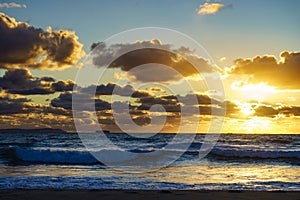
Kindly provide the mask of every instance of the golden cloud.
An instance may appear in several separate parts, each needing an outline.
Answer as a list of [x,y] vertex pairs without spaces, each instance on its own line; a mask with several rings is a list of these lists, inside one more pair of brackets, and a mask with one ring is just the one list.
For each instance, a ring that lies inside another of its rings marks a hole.
[[224,4],[216,3],[209,3],[207,2],[202,5],[200,5],[198,12],[199,15],[206,15],[215,14],[223,8],[224,8]]
[[25,22],[17,22],[15,19],[8,16],[3,13],[0,13],[0,68],[10,69],[15,68],[47,69],[48,70],[58,70],[67,68],[77,63],[79,59],[83,57],[84,53],[82,49],[83,45],[78,41],[78,37],[73,31],[63,30],[52,31],[50,27],[45,31],[43,29],[34,27]]
[[226,69],[226,73],[233,75],[249,75],[248,83],[258,84],[263,82],[269,85],[277,87],[279,89],[300,89],[300,81],[299,77],[300,71],[300,52],[291,52],[285,51],[280,54],[280,60],[277,60],[275,56],[270,55],[262,56],[256,56],[255,58],[245,59],[238,59],[234,61],[234,65],[231,67]]
[[4,90],[8,93],[14,94],[29,95],[42,95],[51,94],[57,92],[72,91],[75,84],[72,80],[62,81],[57,81],[51,77],[43,77],[39,78],[32,75],[29,70],[25,69],[8,69],[5,73],[0,79],[0,89]]

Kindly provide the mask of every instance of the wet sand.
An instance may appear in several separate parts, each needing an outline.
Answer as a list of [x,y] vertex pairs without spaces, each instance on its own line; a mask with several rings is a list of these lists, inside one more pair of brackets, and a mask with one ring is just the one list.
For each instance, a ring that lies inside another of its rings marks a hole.
[[191,200],[198,199],[204,199],[213,200],[222,199],[235,200],[239,199],[248,200],[262,200],[260,199],[281,200],[285,199],[292,200],[300,200],[300,192],[285,192],[281,191],[277,192],[269,192],[247,191],[188,191],[174,190],[162,191],[122,190],[103,190],[81,189],[62,189],[64,190],[56,189],[0,189],[0,200],[12,200],[16,199],[29,200],[38,200],[42,199],[49,200],[81,200],[86,199],[91,200],[95,199],[108,200],[116,199],[129,200],[140,199],[144,200],[149,199],[173,199],[171,200],[187,199]]

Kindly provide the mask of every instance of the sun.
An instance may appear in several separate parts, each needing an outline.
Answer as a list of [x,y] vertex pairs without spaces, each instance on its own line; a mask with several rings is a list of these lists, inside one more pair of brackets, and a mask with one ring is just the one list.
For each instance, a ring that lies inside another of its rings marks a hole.
[[255,111],[252,106],[252,104],[248,103],[243,103],[239,105],[240,112],[246,116],[249,116],[255,113]]

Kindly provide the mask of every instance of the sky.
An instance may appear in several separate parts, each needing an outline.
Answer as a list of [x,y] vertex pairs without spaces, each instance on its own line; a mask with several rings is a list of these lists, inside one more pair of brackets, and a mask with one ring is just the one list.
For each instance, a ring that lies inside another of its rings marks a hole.
[[[119,59],[111,68],[102,82],[96,87],[96,107],[98,120],[102,128],[114,131],[120,131],[114,119],[111,107],[114,103],[110,98],[113,88],[135,92],[135,96],[131,99],[130,111],[135,123],[144,129],[152,121],[150,106],[156,103],[161,103],[167,112],[156,111],[152,113],[158,117],[168,117],[162,132],[177,132],[180,125],[180,107],[196,107],[200,109],[199,120],[192,115],[183,123],[186,128],[195,123],[201,124],[196,132],[206,132],[214,119],[221,117],[212,113],[210,108],[227,109],[221,133],[299,133],[300,99],[300,84],[298,76],[300,69],[300,41],[299,10],[300,2],[296,0],[249,0],[245,1],[233,0],[204,1],[200,0],[128,1],[107,1],[91,0],[87,2],[79,1],[47,1],[43,0],[19,1],[4,1],[0,1],[0,89],[1,107],[0,128],[10,128],[14,127],[27,128],[54,127],[70,131],[75,131],[70,100],[77,73],[83,67],[85,58],[91,51],[92,44],[99,44],[113,35],[130,29],[146,27],[160,27],[176,30],[191,37],[207,51],[211,59],[197,57],[192,51],[183,51],[183,49],[172,49],[189,60],[193,58],[207,76],[218,71],[224,86],[226,99],[223,101],[213,96],[203,85],[203,79],[195,77],[195,73],[185,61],[174,61],[174,56],[163,52],[136,52]],[[181,105],[176,97],[181,96],[188,100],[190,94],[181,91],[176,94],[172,94],[162,88],[163,84],[174,88],[183,83],[169,71],[162,71],[155,66],[149,66],[141,71],[131,72],[135,65],[148,63],[154,61],[165,64],[178,71],[196,88],[197,105]],[[136,37],[141,43],[125,44],[113,49],[98,47],[92,50],[99,50],[96,60],[100,60],[103,55],[110,56],[109,51],[116,52],[137,46],[148,45],[154,48],[162,47],[166,50],[172,50],[159,37],[146,40]],[[117,81],[125,76],[131,79],[132,85],[117,85]],[[152,86],[137,89],[137,82],[145,81]],[[145,60],[140,63],[129,62],[135,55]],[[116,103],[124,104],[124,95],[118,95]],[[76,92],[82,94],[89,89],[82,88]],[[88,111],[85,111],[85,121],[89,121]],[[93,63],[97,69],[101,70],[101,64]],[[147,75],[151,70],[155,72],[156,76]],[[130,128],[129,122],[123,122]]]

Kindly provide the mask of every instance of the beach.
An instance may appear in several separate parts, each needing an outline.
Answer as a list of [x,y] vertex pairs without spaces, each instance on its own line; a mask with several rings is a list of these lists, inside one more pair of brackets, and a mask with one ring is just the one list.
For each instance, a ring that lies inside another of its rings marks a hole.
[[70,189],[66,190],[54,189],[41,189],[43,190],[33,189],[29,190],[23,189],[2,189],[0,192],[0,196],[1,200],[5,200],[20,199],[24,200],[28,199],[33,200],[37,200],[41,199],[49,200],[53,199],[58,200],[75,200],[88,199],[92,200],[97,199],[107,200],[114,199],[133,200],[138,199],[170,199],[174,200],[185,199],[205,199],[210,200],[223,199],[227,199],[229,200],[234,199],[253,200],[251,199],[262,200],[262,199],[269,200],[280,200],[284,199],[293,200],[300,200],[300,192],[269,192],[261,191],[263,192],[253,191],[194,191],[178,190],[174,191],[168,190],[158,191],[148,190],[101,190],[79,189]]

